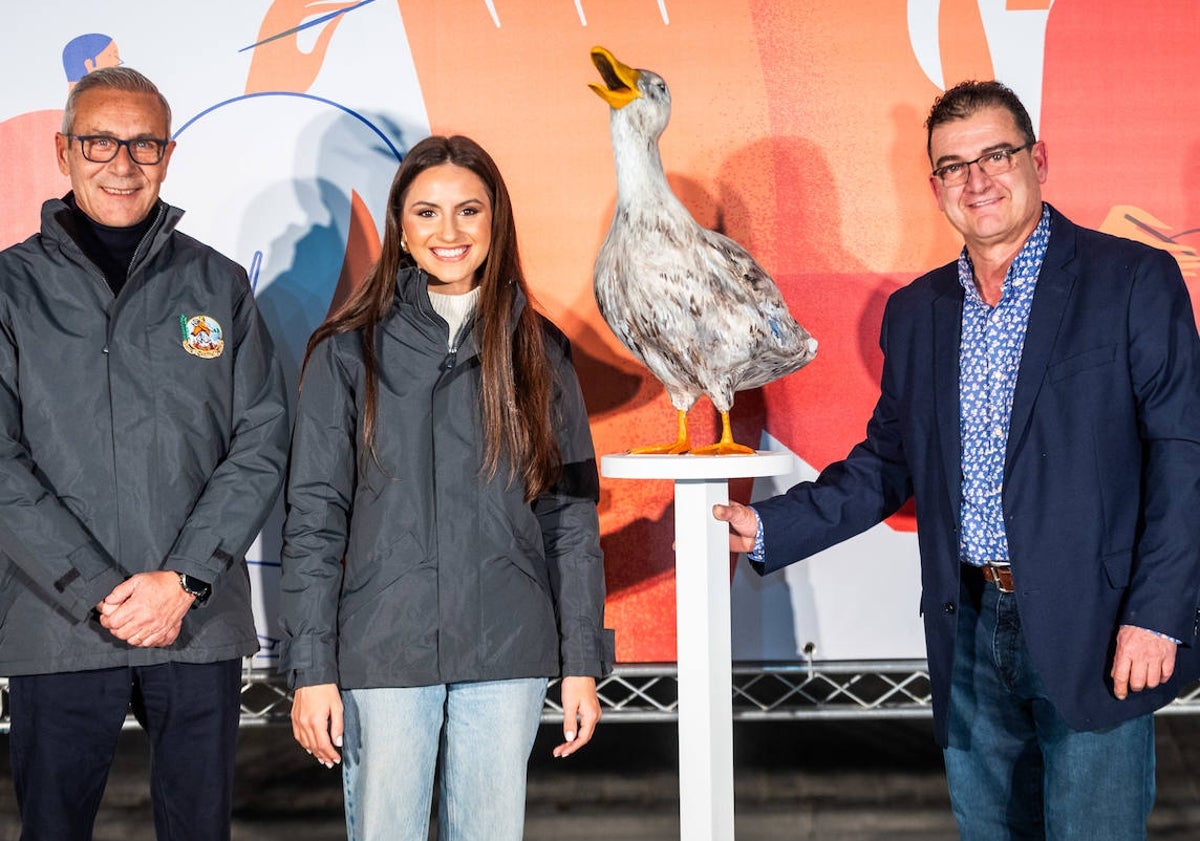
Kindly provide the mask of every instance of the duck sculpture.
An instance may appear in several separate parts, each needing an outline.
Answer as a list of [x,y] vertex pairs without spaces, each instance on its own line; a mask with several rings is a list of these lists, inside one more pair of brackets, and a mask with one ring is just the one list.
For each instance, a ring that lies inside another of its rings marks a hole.
[[[790,314],[778,287],[753,257],[736,241],[700,226],[672,191],[664,173],[658,142],[669,121],[671,100],[666,82],[657,73],[624,65],[607,49],[597,46],[590,55],[604,82],[589,85],[610,107],[610,131],[617,176],[617,202],[611,225],[595,260],[593,279],[599,311],[618,339],[663,384],[677,413],[677,437],[673,443],[631,448],[632,453],[752,454],[755,450],[733,441],[729,415],[737,391],[758,388],[802,367],[815,357],[817,342]],[[721,441],[693,450],[687,428],[687,414],[701,394],[708,396],[722,418]]]

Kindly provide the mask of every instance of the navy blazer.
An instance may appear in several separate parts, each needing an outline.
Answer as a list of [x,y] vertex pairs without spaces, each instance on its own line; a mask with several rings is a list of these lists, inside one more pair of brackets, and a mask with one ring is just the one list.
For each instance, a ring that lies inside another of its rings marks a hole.
[[[1014,397],[1005,466],[1003,507],[1018,606],[1030,656],[1056,709],[1073,729],[1092,731],[1156,709],[1174,699],[1182,683],[1200,675],[1200,342],[1186,287],[1173,257],[1161,250],[1079,227],[1051,208],[1051,235],[1032,303]],[[915,497],[922,575],[921,611],[924,618],[937,741],[945,746],[960,574],[959,547],[960,502],[959,347],[964,292],[952,262],[895,291],[887,303],[879,340],[885,356],[880,395],[865,437],[844,460],[828,466],[815,482],[800,483],[782,495],[755,504],[763,523],[766,574],[874,526]],[[1150,628],[1181,640],[1175,676],[1164,685],[1116,700],[1109,676],[1115,634],[1120,623]]]

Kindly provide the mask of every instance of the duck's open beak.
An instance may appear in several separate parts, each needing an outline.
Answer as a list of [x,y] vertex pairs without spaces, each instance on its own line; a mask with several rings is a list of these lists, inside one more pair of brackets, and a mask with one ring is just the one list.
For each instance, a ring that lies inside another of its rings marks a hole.
[[622,63],[606,49],[597,45],[591,51],[591,59],[603,78],[605,84],[589,83],[589,87],[608,103],[611,108],[620,109],[642,95],[637,88],[641,72]]

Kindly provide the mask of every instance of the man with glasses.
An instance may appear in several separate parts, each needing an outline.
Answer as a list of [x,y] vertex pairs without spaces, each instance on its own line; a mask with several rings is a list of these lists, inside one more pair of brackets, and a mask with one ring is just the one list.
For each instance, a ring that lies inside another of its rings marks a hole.
[[943,747],[952,805],[965,841],[1004,839],[1142,839],[1154,796],[1154,712],[1200,671],[1200,340],[1179,267],[1169,253],[1078,227],[1041,199],[1048,168],[1046,144],[1036,139],[1026,110],[1012,91],[997,82],[965,82],[936,101],[927,120],[930,184],[939,207],[966,242],[959,258],[893,294],[886,307],[880,341],[884,356],[880,397],[862,442],[813,481],[750,507],[717,505],[713,514],[731,524],[731,544],[768,573],[867,529],[915,497],[922,564],[922,595],[936,738]]
[[90,72],[72,89],[56,142],[58,164],[73,186],[65,198],[44,203],[41,233],[0,253],[0,674],[9,676],[12,771],[26,841],[89,839],[120,732],[130,707],[150,736],[153,810],[159,839],[229,839],[242,657],[258,650],[244,556],[277,496],[286,455],[287,407],[281,371],[242,268],[175,229],[183,212],[158,199],[172,154],[169,106],[152,82],[132,69],[117,67]]

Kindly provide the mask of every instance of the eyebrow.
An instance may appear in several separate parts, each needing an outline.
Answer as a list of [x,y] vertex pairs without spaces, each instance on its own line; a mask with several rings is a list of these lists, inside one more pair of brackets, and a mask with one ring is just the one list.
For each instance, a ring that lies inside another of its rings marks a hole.
[[[991,153],[1007,149],[1014,149],[1023,144],[1015,144],[1005,141],[990,145],[979,152],[980,157],[985,156]],[[951,163],[962,162],[968,159],[962,156],[956,155],[944,155],[936,160],[934,168],[936,169]]]
[[[472,205],[486,206],[485,200],[479,198],[471,198],[454,205],[455,210]],[[412,203],[411,207],[418,207],[441,208],[440,204],[436,202],[425,200],[417,200]]]

